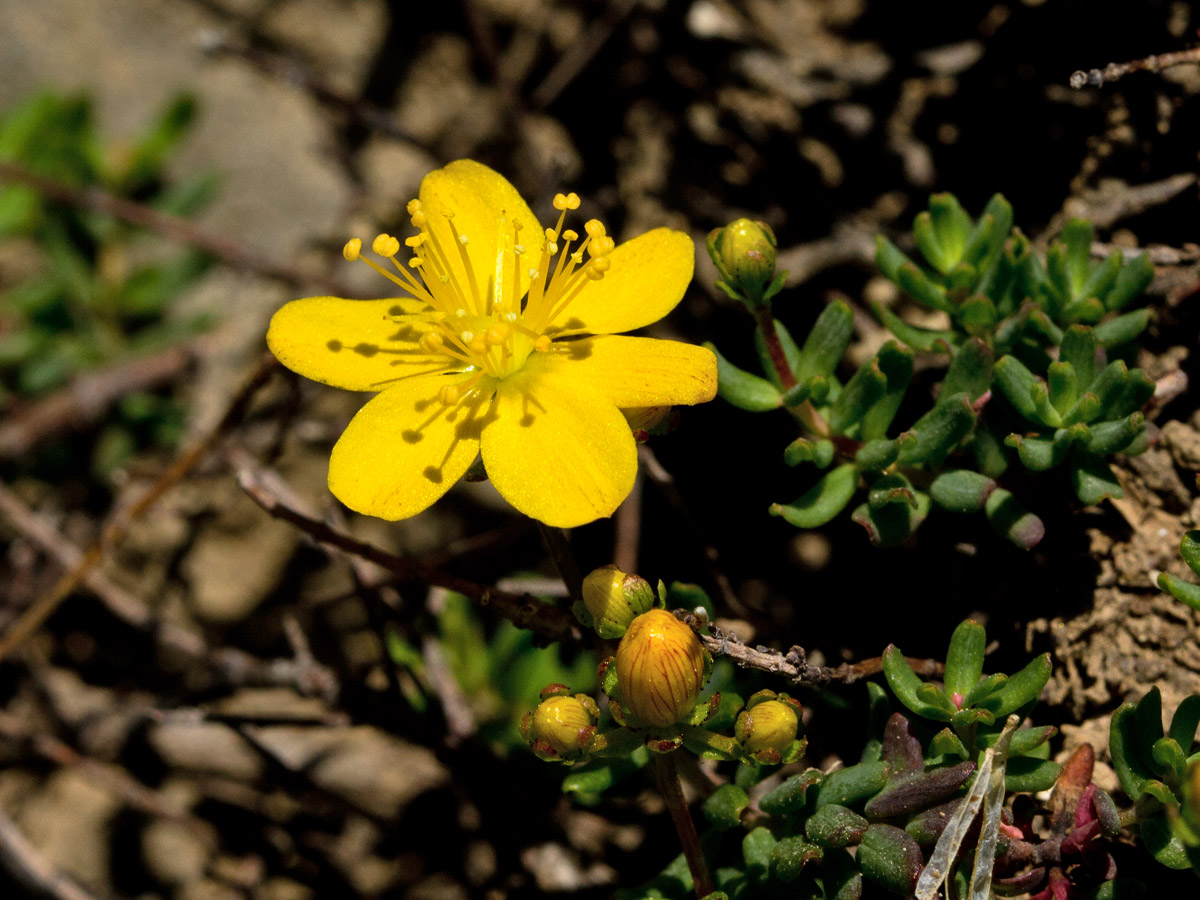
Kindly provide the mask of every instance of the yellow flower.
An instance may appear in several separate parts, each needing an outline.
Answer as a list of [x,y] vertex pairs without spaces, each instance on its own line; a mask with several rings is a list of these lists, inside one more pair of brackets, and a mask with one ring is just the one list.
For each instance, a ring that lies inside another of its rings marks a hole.
[[751,754],[766,751],[784,752],[796,738],[799,720],[795,707],[787,702],[776,700],[768,700],[757,704],[741,713],[738,718],[735,730],[745,749]]
[[552,526],[573,527],[611,514],[631,490],[637,468],[636,440],[621,410],[708,401],[716,394],[715,358],[708,350],[679,342],[618,336],[664,317],[680,301],[693,273],[694,250],[688,235],[660,227],[617,247],[598,220],[587,221],[583,236],[564,228],[566,212],[580,206],[576,194],[555,196],[558,224],[544,230],[513,186],[499,174],[475,161],[461,160],[428,174],[407,210],[418,233],[404,242],[413,252],[407,264],[399,258],[401,241],[381,233],[372,248],[391,268],[361,256],[361,241],[351,240],[344,251],[347,259],[361,259],[393,282],[405,295],[398,299],[359,301],[320,296],[290,302],[275,314],[266,340],[281,363],[309,378],[344,389],[382,392],[359,411],[335,446],[330,460],[329,489],[355,511],[391,520],[407,518],[430,506],[468,470],[478,454],[498,492],[519,511]]
[[692,712],[705,678],[706,661],[703,648],[692,629],[664,609],[653,609],[633,619],[619,645],[616,656],[617,681],[623,707],[642,724],[661,727],[675,724]]

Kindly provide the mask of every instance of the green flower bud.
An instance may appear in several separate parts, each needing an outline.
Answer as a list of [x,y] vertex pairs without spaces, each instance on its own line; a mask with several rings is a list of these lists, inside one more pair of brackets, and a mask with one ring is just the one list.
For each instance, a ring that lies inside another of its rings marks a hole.
[[805,743],[796,739],[801,708],[799,703],[787,695],[765,690],[754,694],[735,722],[735,734],[748,760],[766,764],[776,764],[793,761],[803,753]]
[[631,715],[639,724],[662,727],[673,725],[688,716],[694,708],[706,675],[706,654],[692,629],[663,609],[652,609],[633,619],[619,645],[616,656],[617,680],[624,712]]
[[650,609],[655,601],[654,592],[648,582],[636,575],[627,574],[612,565],[595,569],[584,579],[582,588],[585,610],[576,610],[578,616],[585,625],[594,628],[600,637],[608,639],[617,639],[623,636],[634,618]]
[[540,758],[547,760],[573,761],[583,757],[595,742],[596,732],[597,710],[593,701],[584,694],[574,696],[564,695],[550,696],[543,700],[535,710],[524,717],[520,728],[522,735]]
[[782,278],[776,280],[776,239],[772,230],[766,223],[741,218],[721,228],[715,229],[709,234],[706,243],[708,251],[723,280],[717,285],[734,297],[753,304],[763,303],[776,293],[782,285]]

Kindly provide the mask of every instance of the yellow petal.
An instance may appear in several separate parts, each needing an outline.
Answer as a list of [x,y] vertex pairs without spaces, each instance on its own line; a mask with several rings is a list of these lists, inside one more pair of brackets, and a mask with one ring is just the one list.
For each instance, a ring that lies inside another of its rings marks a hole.
[[308,378],[346,390],[380,391],[408,376],[445,369],[448,361],[446,356],[426,354],[416,343],[421,333],[418,326],[397,320],[397,316],[425,309],[424,303],[411,299],[351,300],[333,297],[311,297],[290,302],[276,312],[271,321],[267,337],[268,346],[283,365]]
[[502,496],[519,511],[554,527],[574,527],[612,514],[633,487],[637,467],[636,445],[629,426],[614,404],[593,388],[579,384],[562,384],[527,368],[498,383],[494,415],[490,416],[483,430],[481,450],[489,478]]
[[490,378],[472,401],[446,408],[438,400],[438,391],[444,386],[463,382],[466,377],[430,375],[404,381],[375,397],[357,413],[333,449],[330,461],[328,483],[331,491],[349,508],[364,514],[390,520],[404,519],[422,511],[443,495],[467,470],[478,454],[480,426],[490,391]]
[[[517,295],[512,299],[513,254],[504,256],[503,295],[510,306],[524,294],[529,284],[527,269],[536,265],[544,239],[541,225],[515,188],[500,174],[488,167],[472,160],[458,160],[427,174],[421,182],[420,197],[430,229],[444,253],[463,292],[470,294],[469,282],[459,248],[466,249],[480,297],[487,298],[496,275],[497,253],[502,238],[525,246],[524,263],[517,266]],[[514,241],[513,222],[522,226]],[[447,211],[453,214],[452,224],[443,216]],[[468,238],[463,246],[455,234]]]
[[682,298],[692,277],[694,265],[694,245],[688,234],[660,227],[617,246],[610,255],[611,265],[601,280],[590,283],[553,323],[556,330],[597,334],[619,333],[636,329],[659,320],[672,310]]
[[713,399],[717,386],[716,358],[707,348],[675,341],[623,336],[606,335],[598,337],[556,343],[550,352],[535,354],[525,366],[544,371],[552,378],[572,384],[589,385],[598,390],[619,408],[698,404]]

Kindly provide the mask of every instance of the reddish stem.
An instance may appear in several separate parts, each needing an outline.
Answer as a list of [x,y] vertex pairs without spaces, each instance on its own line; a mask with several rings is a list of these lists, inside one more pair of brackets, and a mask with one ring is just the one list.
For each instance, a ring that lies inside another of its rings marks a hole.
[[691,815],[683,796],[678,770],[672,753],[654,755],[656,780],[680,839],[682,847],[692,878],[696,897],[703,898],[715,890]]

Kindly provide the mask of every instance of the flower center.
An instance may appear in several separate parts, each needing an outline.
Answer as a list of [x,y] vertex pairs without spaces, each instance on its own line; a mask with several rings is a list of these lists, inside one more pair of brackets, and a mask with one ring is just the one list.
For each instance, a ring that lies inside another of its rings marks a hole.
[[[500,211],[494,266],[483,289],[467,249],[471,237],[456,228],[453,211],[427,212],[420,200],[412,200],[406,208],[418,233],[404,241],[413,253],[405,266],[398,258],[401,242],[389,234],[379,234],[372,243],[372,251],[393,263],[394,272],[361,255],[362,241],[351,239],[342,251],[347,260],[360,259],[426,306],[424,310],[395,317],[420,335],[419,346],[432,357],[444,357],[447,371],[475,372],[475,377],[442,389],[441,402],[450,406],[467,397],[484,374],[500,380],[520,370],[533,352],[550,352],[553,348],[549,332],[590,283],[604,278],[615,244],[600,221],[587,220],[583,240],[574,230],[563,230],[566,212],[579,208],[580,198],[575,193],[555,195],[553,205],[560,213],[556,226],[541,233],[534,254],[521,238],[526,224]],[[449,229],[434,228],[429,216],[440,216]]]

